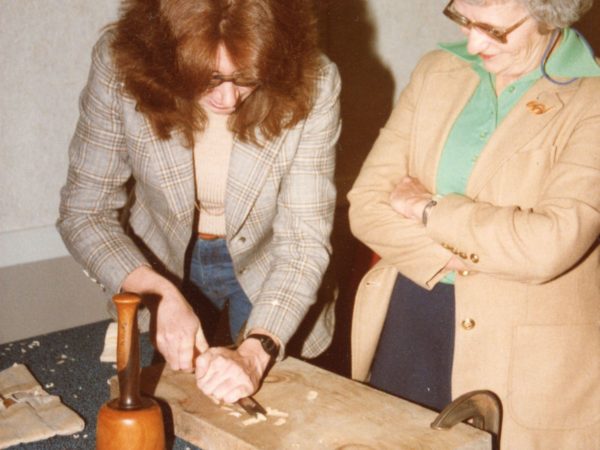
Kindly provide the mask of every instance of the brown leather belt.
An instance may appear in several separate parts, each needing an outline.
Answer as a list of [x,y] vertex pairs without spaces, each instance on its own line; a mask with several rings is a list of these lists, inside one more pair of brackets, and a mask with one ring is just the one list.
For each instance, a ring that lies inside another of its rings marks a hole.
[[214,240],[224,238],[224,236],[217,235],[199,232],[197,234],[197,238],[203,240]]

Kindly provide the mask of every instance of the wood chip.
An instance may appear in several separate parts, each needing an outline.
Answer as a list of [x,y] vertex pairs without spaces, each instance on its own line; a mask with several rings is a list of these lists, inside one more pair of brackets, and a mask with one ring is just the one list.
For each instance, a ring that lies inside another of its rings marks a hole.
[[246,426],[253,425],[257,423],[267,421],[267,417],[265,415],[258,413],[257,416],[249,419],[244,420],[242,423]]
[[281,411],[278,410],[270,407],[266,407],[267,415],[270,416],[286,418],[290,415],[289,414],[285,412]]

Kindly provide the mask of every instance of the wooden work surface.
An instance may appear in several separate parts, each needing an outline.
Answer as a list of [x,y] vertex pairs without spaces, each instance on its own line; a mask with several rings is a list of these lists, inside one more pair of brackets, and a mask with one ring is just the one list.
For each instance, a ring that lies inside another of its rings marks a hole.
[[[153,368],[144,369],[142,376],[143,389],[166,401],[170,405],[176,435],[206,450],[258,450],[329,449],[333,450],[402,449],[463,449],[475,450],[492,448],[489,434],[462,423],[450,430],[438,431],[429,426],[436,416],[434,412],[293,358],[288,358],[274,366],[259,392],[253,397],[269,411],[265,421],[256,422],[237,405],[219,405],[196,389],[194,375],[163,369],[162,374]],[[111,391],[115,397],[118,388],[113,378]]]

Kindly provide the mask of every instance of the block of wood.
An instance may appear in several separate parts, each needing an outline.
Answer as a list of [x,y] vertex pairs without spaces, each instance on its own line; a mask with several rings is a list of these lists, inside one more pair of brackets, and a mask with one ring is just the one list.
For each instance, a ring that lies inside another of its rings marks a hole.
[[[491,435],[466,424],[460,424],[449,430],[434,430],[429,427],[437,413],[296,359],[288,358],[273,367],[260,390],[254,397],[268,411],[266,416],[253,418],[236,405],[220,404],[197,390],[193,374],[174,372],[166,368],[149,367],[142,371],[142,390],[168,402],[172,415],[175,435],[205,450],[264,450],[325,449],[329,450],[408,449],[436,449],[487,450],[491,448]],[[113,397],[119,390],[114,378],[111,385]]]

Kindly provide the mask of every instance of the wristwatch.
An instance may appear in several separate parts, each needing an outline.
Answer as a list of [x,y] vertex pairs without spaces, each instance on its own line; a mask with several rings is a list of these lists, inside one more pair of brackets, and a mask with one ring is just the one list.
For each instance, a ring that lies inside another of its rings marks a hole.
[[422,225],[427,226],[429,215],[432,209],[437,205],[437,201],[432,199],[425,206],[422,213]]
[[275,361],[279,353],[279,347],[273,339],[267,335],[258,333],[254,333],[247,336],[246,339],[255,339],[259,341],[263,349],[271,358],[271,362]]

